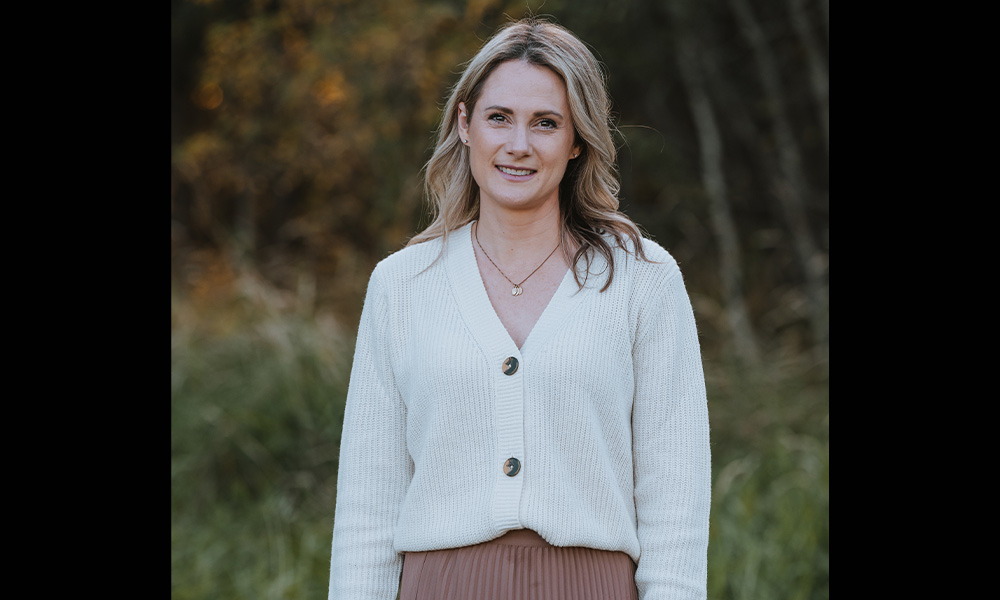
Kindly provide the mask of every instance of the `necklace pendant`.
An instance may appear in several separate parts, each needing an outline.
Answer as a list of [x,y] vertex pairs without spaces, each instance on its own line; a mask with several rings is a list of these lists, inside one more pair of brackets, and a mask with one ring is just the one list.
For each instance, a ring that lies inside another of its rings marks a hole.
[[523,292],[522,288],[518,285],[515,285],[512,290],[511,292],[512,296],[520,296]]

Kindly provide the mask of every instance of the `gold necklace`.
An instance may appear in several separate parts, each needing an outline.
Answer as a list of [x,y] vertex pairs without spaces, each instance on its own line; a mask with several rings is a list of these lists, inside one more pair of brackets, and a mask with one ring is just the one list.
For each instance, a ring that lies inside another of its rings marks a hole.
[[499,273],[513,285],[512,291],[511,292],[512,296],[520,296],[523,292],[521,285],[544,265],[547,261],[561,245],[561,241],[553,250],[532,272],[519,283],[515,283],[506,276],[503,272],[489,256],[481,245],[478,239],[478,223],[477,223],[474,231],[476,242],[480,249],[492,265],[496,268]]

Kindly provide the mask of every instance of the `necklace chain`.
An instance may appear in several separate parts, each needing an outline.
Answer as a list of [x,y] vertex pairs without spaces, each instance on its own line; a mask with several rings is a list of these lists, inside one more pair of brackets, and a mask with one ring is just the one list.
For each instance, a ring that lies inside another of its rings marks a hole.
[[526,277],[519,283],[514,283],[496,264],[489,256],[478,240],[478,223],[477,223],[474,231],[476,242],[483,254],[502,276],[510,282],[513,287],[511,294],[514,296],[520,296],[523,292],[521,286],[523,283],[542,267],[561,245],[561,243],[554,248],[552,252]]

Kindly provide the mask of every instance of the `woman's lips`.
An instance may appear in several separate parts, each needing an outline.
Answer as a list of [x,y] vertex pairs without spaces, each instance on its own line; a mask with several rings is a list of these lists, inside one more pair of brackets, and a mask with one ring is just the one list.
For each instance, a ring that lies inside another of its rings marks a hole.
[[524,180],[530,178],[537,170],[510,167],[506,166],[498,165],[496,167],[507,179],[516,180]]

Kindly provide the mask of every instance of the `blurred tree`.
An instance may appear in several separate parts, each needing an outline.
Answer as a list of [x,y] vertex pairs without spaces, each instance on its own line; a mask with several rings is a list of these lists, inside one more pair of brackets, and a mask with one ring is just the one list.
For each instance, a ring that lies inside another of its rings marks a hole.
[[674,2],[670,5],[677,28],[677,56],[683,81],[687,89],[696,131],[699,139],[702,181],[709,203],[709,209],[719,255],[719,274],[723,290],[723,301],[734,353],[739,358],[756,364],[760,359],[757,341],[752,328],[743,293],[743,273],[739,241],[729,202],[723,159],[723,145],[715,110],[709,98],[702,59],[711,50],[700,45],[695,35],[700,21],[696,16],[696,4]]
[[788,108],[784,87],[780,79],[780,67],[764,30],[748,0],[730,0],[743,34],[750,44],[772,123],[780,171],[775,186],[775,193],[780,201],[797,256],[805,276],[810,318],[814,343],[819,347],[825,346],[828,337],[827,294],[824,279],[825,261],[815,242],[806,212],[806,205],[811,194],[805,171],[803,155]]
[[[203,53],[193,73],[174,78],[174,84],[189,82],[186,107],[174,116],[180,126],[195,124],[190,131],[180,132],[172,150],[173,214],[178,237],[186,241],[236,249],[237,253],[267,269],[278,280],[291,272],[287,261],[294,259],[325,282],[329,298],[340,295],[354,300],[372,261],[395,249],[414,232],[420,211],[421,190],[420,169],[427,156],[438,115],[437,102],[457,64],[475,49],[476,40],[466,38],[463,45],[430,41],[461,39],[450,32],[462,26],[462,3],[421,5],[413,1],[352,2],[303,0],[294,2],[255,2],[247,6],[218,5],[212,11],[175,11],[175,30],[204,31]],[[185,20],[210,18],[212,22],[200,26]],[[210,119],[200,119],[199,112],[211,113]],[[186,94],[174,92],[175,103]]]

